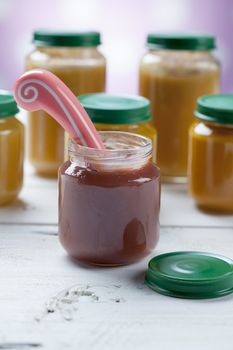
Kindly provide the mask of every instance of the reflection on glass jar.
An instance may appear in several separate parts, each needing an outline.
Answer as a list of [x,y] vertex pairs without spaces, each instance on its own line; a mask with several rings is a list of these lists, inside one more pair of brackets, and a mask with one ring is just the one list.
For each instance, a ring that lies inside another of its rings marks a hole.
[[219,64],[215,58],[210,52],[215,46],[214,38],[210,36],[196,35],[165,35],[149,34],[147,40],[149,51],[141,60],[140,69],[139,93],[151,100],[153,115],[153,121],[158,133],[158,149],[157,153],[158,165],[161,170],[162,179],[171,182],[177,182],[184,181],[187,174],[188,144],[188,131],[190,126],[194,120],[193,113],[196,103],[197,98],[202,95],[212,93],[217,93],[219,89],[219,85],[220,69]]
[[[76,95],[94,92],[101,92],[105,90],[106,61],[103,55],[99,52],[98,47],[100,44],[100,34],[96,32],[68,33],[47,32],[35,31],[33,42],[37,48],[27,57],[26,66],[27,70],[38,68],[49,70],[61,79],[72,91]],[[59,165],[61,165],[64,159],[64,131],[60,125],[51,117],[43,111],[29,112],[29,157],[31,162],[39,174],[47,176],[56,176]]]
[[60,167],[59,174],[59,235],[61,243],[71,257],[87,263],[108,266],[130,264],[142,258],[153,250],[159,238],[160,177],[159,170],[151,161],[152,150],[151,141],[143,136],[122,132],[108,132],[100,132],[108,150],[102,151],[81,146],[70,142],[69,153],[70,159]]
[[197,109],[195,114],[199,120],[192,125],[190,129],[189,172],[188,170],[189,184],[189,189],[198,206],[204,209],[208,210],[226,212],[233,212],[233,95],[210,95],[202,97],[198,100]]
[[23,173],[24,151],[24,126],[19,120],[15,118],[15,114],[19,111],[11,93],[6,91],[0,90],[0,205],[6,204],[14,200],[20,192],[23,182]]

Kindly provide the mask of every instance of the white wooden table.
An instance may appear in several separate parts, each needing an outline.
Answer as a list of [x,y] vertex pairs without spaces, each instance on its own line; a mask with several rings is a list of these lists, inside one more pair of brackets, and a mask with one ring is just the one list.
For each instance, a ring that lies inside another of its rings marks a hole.
[[218,350],[233,349],[233,295],[218,299],[206,300],[184,300],[172,298],[157,294],[144,285],[144,273],[150,258],[159,253],[178,250],[203,250],[222,254],[233,258],[233,216],[214,216],[201,213],[194,206],[192,199],[187,196],[184,185],[164,185],[162,191],[161,230],[161,239],[154,253],[139,263],[130,266],[117,268],[97,268],[78,265],[69,260],[58,241],[57,234],[57,185],[55,180],[46,180],[27,174],[24,188],[18,201],[12,206],[0,208],[0,349],[30,350],[35,348],[41,350],[77,349],[86,350],[157,349]]

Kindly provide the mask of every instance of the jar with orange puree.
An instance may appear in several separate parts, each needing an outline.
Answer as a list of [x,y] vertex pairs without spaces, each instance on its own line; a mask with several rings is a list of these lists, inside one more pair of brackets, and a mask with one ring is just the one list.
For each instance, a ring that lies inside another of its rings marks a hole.
[[101,93],[89,94],[79,96],[78,98],[95,125],[97,130],[102,131],[124,131],[139,134],[148,138],[152,141],[152,145],[153,149],[152,154],[152,160],[156,163],[156,146],[157,136],[156,131],[151,122],[151,118],[150,103],[148,99],[138,96],[132,96],[124,95],[120,96]]
[[196,34],[195,35],[181,34],[148,34],[147,43],[149,50],[141,60],[140,69],[139,94],[151,99],[153,119],[153,123],[157,130],[158,134],[158,148],[157,157],[163,180],[170,182],[182,182],[186,180],[187,172],[188,146],[188,131],[190,126],[194,120],[193,113],[196,103],[198,97],[206,94],[217,93],[219,89],[219,84],[220,70],[219,63],[211,52],[215,47],[215,40],[213,36]]
[[7,91],[0,90],[0,205],[7,204],[15,199],[20,191],[23,183],[23,172],[24,150],[24,125],[17,119],[15,117],[19,110],[11,93]]
[[223,212],[229,212],[233,213],[233,95],[210,95],[199,98],[195,114],[198,119],[191,127],[189,135],[190,139],[189,161],[188,174],[190,191],[198,206],[204,209]]
[[[61,79],[72,91],[76,95],[88,93],[105,91],[106,62],[104,57],[101,53],[98,48],[101,42],[100,33],[96,32],[81,32],[67,33],[44,31],[35,31],[33,42],[36,47],[34,51],[27,57],[26,66],[27,70],[38,68],[49,70]],[[64,161],[64,132],[60,125],[50,116],[43,111],[29,112],[29,158],[37,173],[41,175],[50,176],[56,176],[58,167]]]

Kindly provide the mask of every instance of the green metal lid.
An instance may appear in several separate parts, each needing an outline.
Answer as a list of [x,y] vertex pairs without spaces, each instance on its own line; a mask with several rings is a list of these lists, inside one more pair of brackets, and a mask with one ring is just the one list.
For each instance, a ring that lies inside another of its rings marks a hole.
[[58,47],[86,47],[97,46],[101,44],[101,40],[100,33],[92,31],[88,32],[62,32],[52,31],[38,30],[33,33],[33,42],[36,46],[43,47],[53,46]]
[[174,252],[158,255],[149,262],[145,281],[148,286],[159,293],[174,297],[199,299],[204,298],[213,298],[223,296],[233,292],[233,262],[231,259],[218,255],[200,252]]
[[77,97],[94,123],[111,124],[125,124],[138,123],[147,121],[151,120],[150,105],[149,100],[143,97],[139,96],[129,96],[127,95],[123,96],[111,95],[103,93],[96,93],[92,94],[81,95]]
[[218,94],[220,95],[209,95],[203,96],[198,99],[195,113],[194,113],[197,118],[211,122],[214,122],[224,124],[233,124],[233,95],[227,94],[229,95]]
[[200,51],[211,50],[215,48],[215,37],[211,35],[204,34],[174,33],[150,33],[147,37],[147,46],[150,48],[156,48],[176,50],[183,50]]
[[19,112],[19,110],[12,94],[10,91],[2,90],[0,90],[0,118],[3,118],[13,116],[17,113]]

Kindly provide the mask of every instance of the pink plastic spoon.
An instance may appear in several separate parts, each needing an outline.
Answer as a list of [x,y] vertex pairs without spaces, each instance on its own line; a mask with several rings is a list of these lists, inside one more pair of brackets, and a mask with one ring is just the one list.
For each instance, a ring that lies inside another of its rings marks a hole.
[[70,134],[74,141],[81,144],[92,148],[105,149],[104,145],[97,131],[85,110],[81,105],[76,97],[64,83],[57,77],[49,71],[39,69],[29,71],[22,75],[16,82],[14,88],[14,95],[18,105],[28,111],[35,111],[40,109],[44,110],[49,114]]

